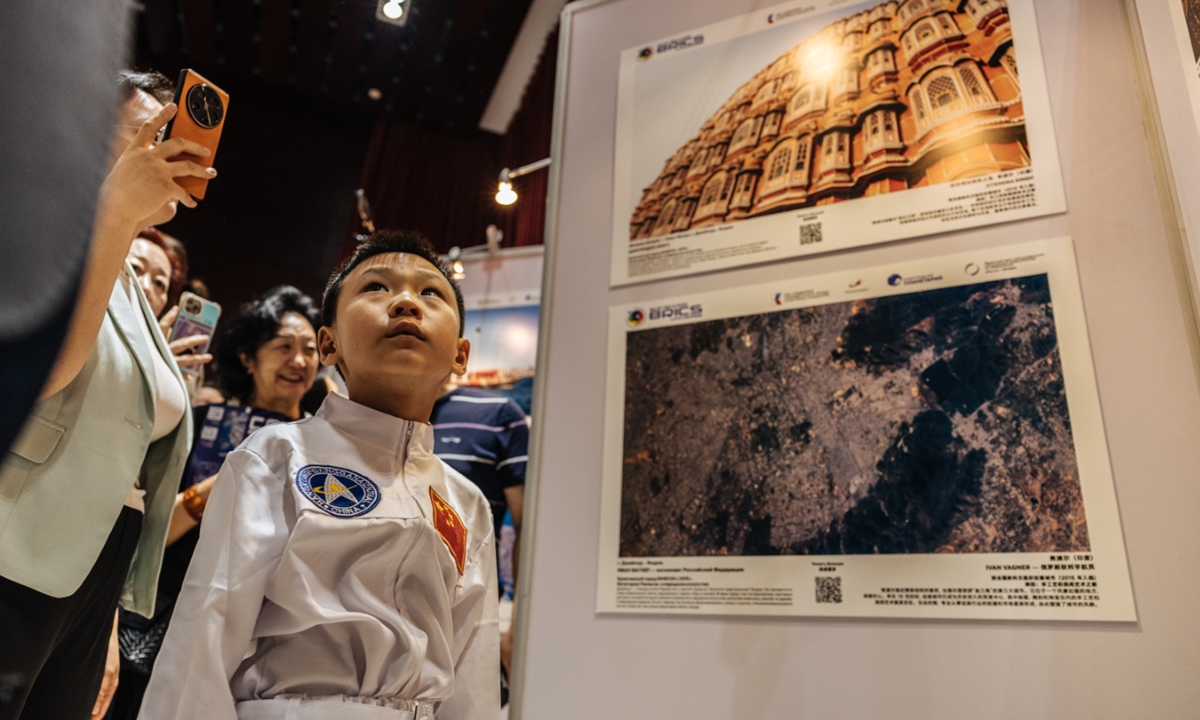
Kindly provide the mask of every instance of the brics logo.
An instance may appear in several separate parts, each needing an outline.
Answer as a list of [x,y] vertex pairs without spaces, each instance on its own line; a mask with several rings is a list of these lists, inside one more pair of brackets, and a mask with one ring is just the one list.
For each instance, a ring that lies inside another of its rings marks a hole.
[[636,309],[629,312],[626,318],[627,324],[632,327],[640,326],[644,321],[696,319],[702,316],[702,305],[696,304],[681,303],[672,305],[653,307],[649,309],[648,313],[644,313],[641,309]]
[[651,308],[649,312],[649,320],[653,320],[668,319],[672,320],[697,318],[702,316],[702,306],[698,304],[690,305],[686,303]]
[[[660,43],[654,48],[654,52],[661,53],[689,48],[703,44],[704,38],[702,34],[684,36]],[[644,60],[649,58],[652,50],[648,47],[642,50],[639,54],[639,59]]]

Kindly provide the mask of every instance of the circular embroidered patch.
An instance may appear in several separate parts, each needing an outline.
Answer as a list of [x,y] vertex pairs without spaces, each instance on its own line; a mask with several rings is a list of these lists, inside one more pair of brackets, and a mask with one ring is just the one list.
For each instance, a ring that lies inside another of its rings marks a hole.
[[330,515],[347,518],[360,516],[372,510],[380,501],[380,493],[378,487],[374,482],[360,474],[341,467],[321,465],[308,465],[297,471],[296,484],[301,493],[312,502]]

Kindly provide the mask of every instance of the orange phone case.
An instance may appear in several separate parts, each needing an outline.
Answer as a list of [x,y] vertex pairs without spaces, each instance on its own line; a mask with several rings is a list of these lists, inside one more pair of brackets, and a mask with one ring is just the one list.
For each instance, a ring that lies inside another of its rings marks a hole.
[[[228,105],[228,94],[196,72],[186,68],[181,73],[177,84],[174,101],[178,107],[176,115],[167,125],[164,138],[181,137],[203,145],[211,151],[207,157],[200,158],[184,153],[178,158],[189,160],[205,167],[211,167],[215,159]],[[177,177],[175,181],[197,199],[204,199],[208,182],[207,178],[187,177]]]

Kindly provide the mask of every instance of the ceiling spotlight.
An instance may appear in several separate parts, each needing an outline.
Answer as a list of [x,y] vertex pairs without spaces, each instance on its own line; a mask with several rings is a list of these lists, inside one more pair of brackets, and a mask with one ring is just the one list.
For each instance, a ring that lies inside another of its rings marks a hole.
[[373,87],[368,89],[367,95],[371,100],[376,101],[380,100],[382,97],[382,91],[378,88]]
[[464,266],[461,260],[455,260],[452,265],[453,280],[460,280],[465,278],[465,271]]
[[498,191],[495,196],[496,202],[502,205],[511,205],[516,201],[518,196],[512,188],[512,182],[499,182]]
[[404,0],[378,0],[376,14],[377,20],[394,25],[401,26],[406,24],[408,14],[403,6]]

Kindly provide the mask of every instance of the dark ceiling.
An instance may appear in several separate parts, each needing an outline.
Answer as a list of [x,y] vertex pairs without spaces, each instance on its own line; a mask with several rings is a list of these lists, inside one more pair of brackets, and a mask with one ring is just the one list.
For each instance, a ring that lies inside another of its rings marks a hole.
[[[491,203],[497,173],[508,159],[503,150],[512,144],[516,165],[538,159],[548,151],[553,77],[552,56],[539,67],[550,76],[530,82],[539,88],[536,119],[519,112],[509,136],[499,137],[476,127],[527,11],[531,0],[403,0],[410,14],[407,26],[398,27],[375,20],[376,0],[145,0],[137,19],[134,67],[161,71],[173,80],[182,67],[194,69],[230,93],[229,110],[215,164],[220,173],[197,209],[183,209],[162,229],[183,241],[190,255],[191,276],[206,283],[213,299],[225,306],[224,322],[244,302],[279,284],[290,284],[318,298],[351,233],[360,230],[354,214],[354,191],[367,182],[368,197],[387,228],[420,229],[444,252],[452,244],[469,245],[491,221],[516,230],[514,210]],[[393,183],[391,173],[400,173],[412,182]],[[388,138],[405,138],[409,144],[397,148]],[[537,135],[535,147],[525,148],[530,132]],[[372,87],[382,91],[379,101],[369,98]],[[537,198],[525,203],[537,210]]]
[[[212,76],[214,82],[227,75],[256,78],[266,85],[293,89],[303,95],[366,108],[379,106],[393,118],[451,130],[476,127],[530,4],[530,0],[405,0],[408,22],[403,28],[375,20],[376,0],[145,0],[138,26],[139,63],[170,71],[187,65]],[[382,92],[377,102],[367,95],[372,88]]]

